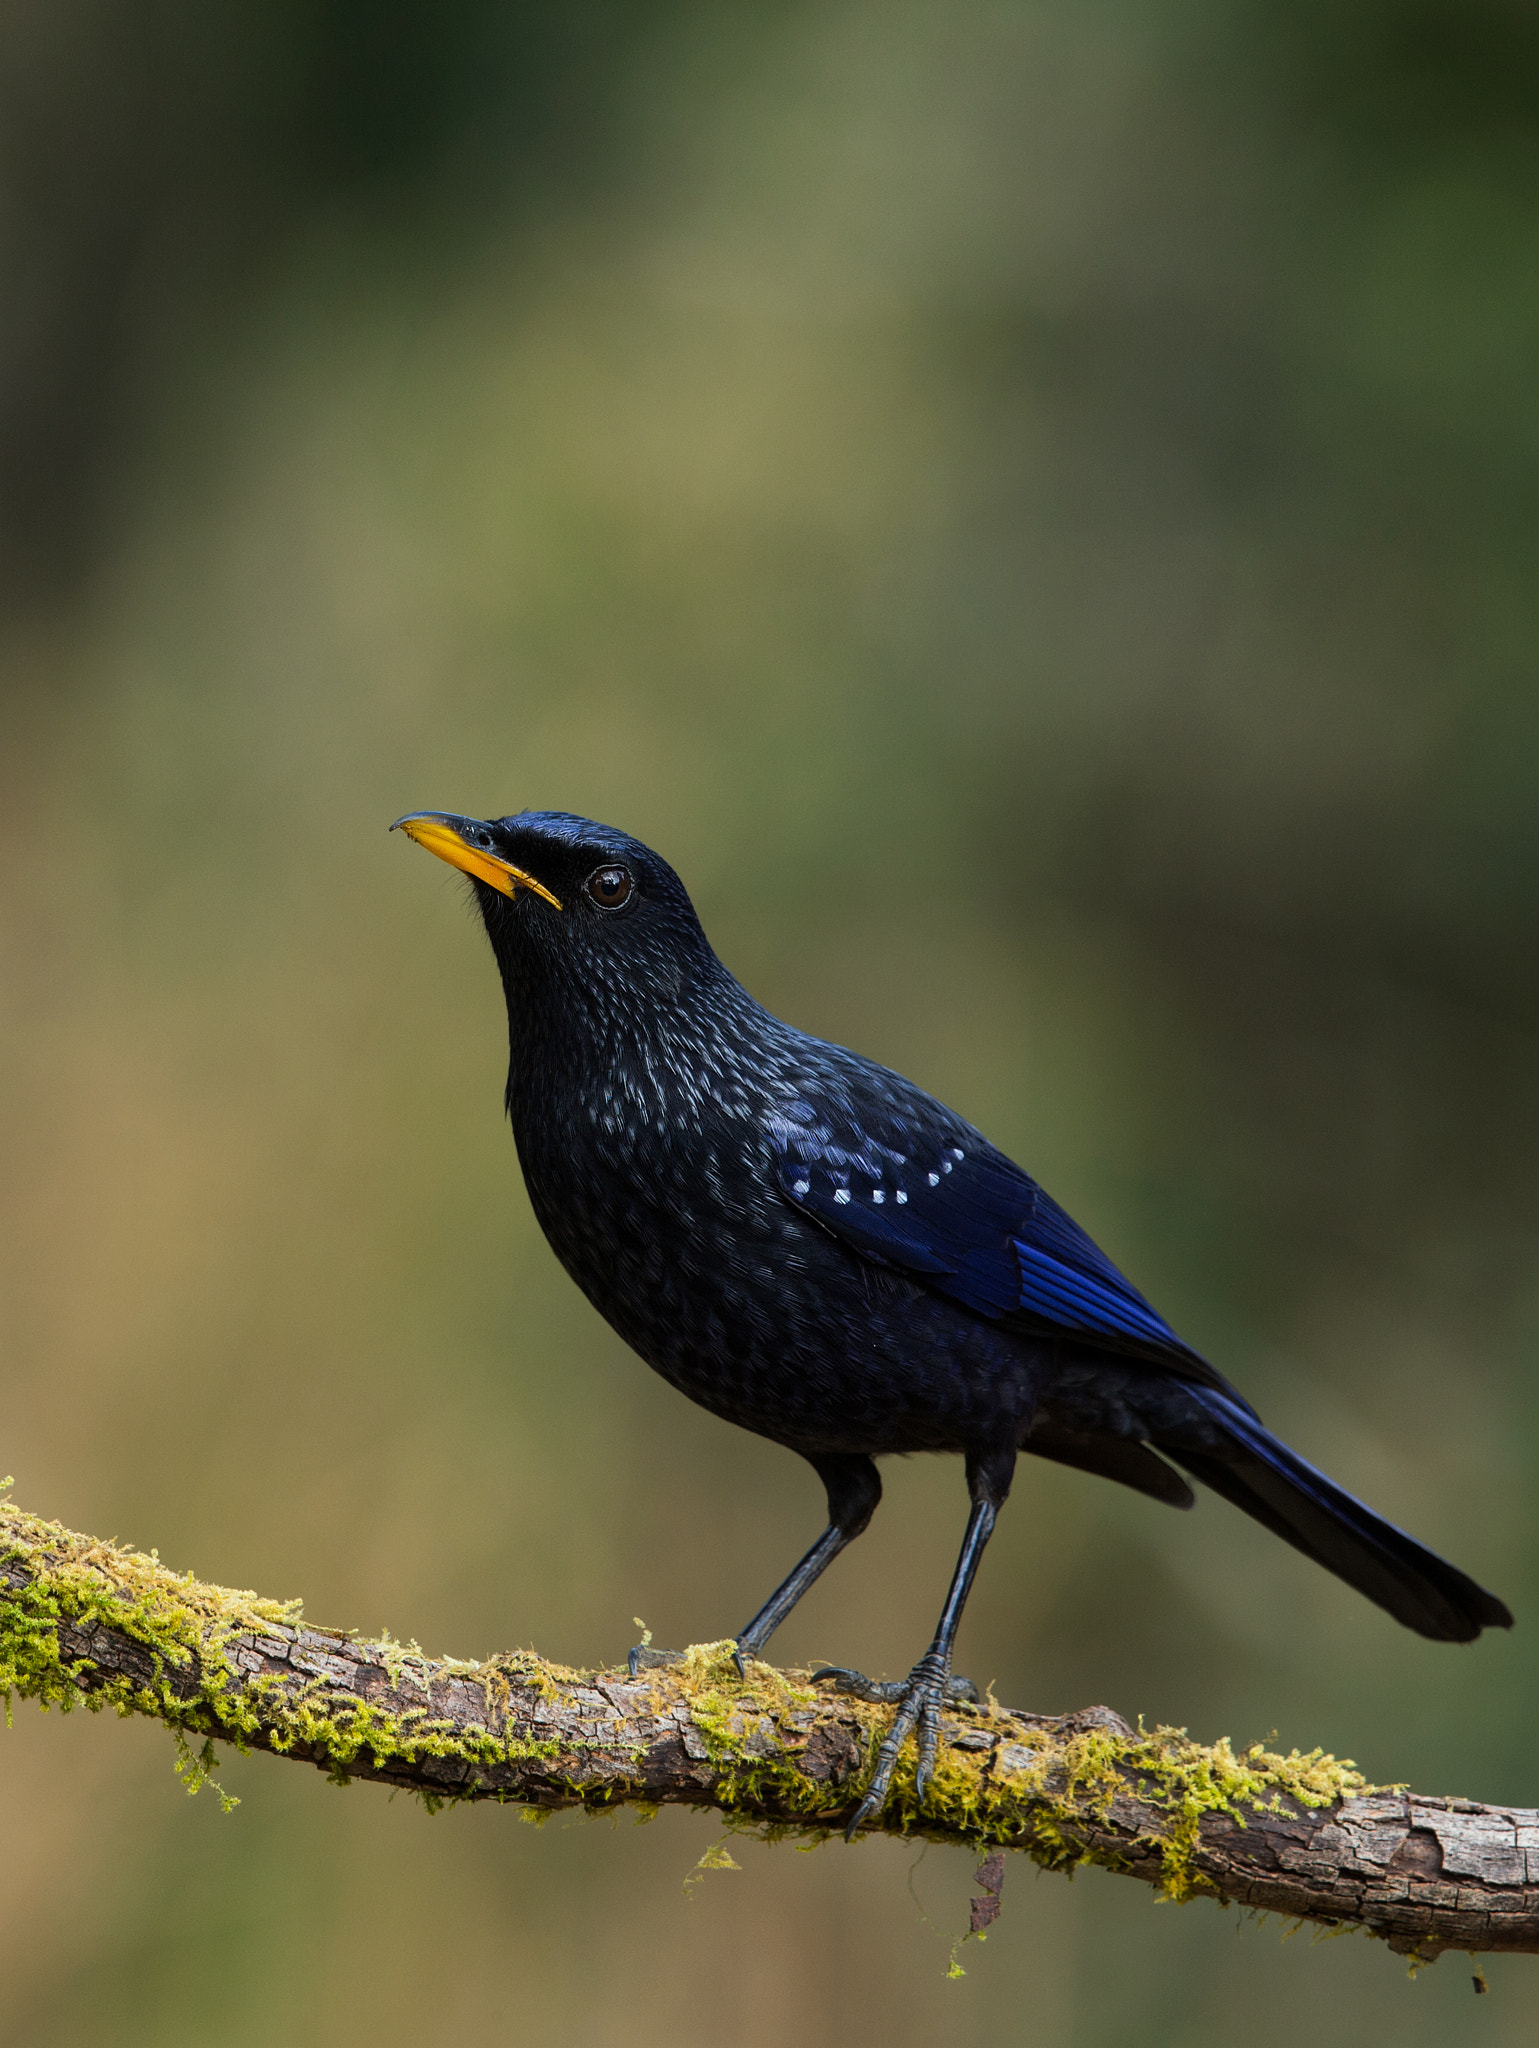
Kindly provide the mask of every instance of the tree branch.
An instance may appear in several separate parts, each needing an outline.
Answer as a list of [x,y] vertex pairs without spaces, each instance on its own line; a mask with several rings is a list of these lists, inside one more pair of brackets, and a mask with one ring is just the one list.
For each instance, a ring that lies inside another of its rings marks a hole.
[[[55,1706],[151,1715],[175,1731],[193,1790],[215,1765],[213,1738],[310,1762],[338,1781],[371,1778],[413,1790],[430,1803],[490,1797],[541,1810],[680,1804],[717,1809],[735,1827],[820,1838],[848,1821],[890,1712],[812,1688],[805,1674],[753,1663],[746,1684],[735,1677],[728,1644],[706,1645],[633,1681],[624,1671],[574,1672],[522,1651],[474,1665],[303,1623],[300,1608],[213,1586],[0,1503],[0,1691]],[[989,1702],[953,1712],[930,1796],[916,1806],[911,1760],[875,1828],[966,1845],[1017,1847],[1053,1870],[1090,1862],[1149,1881],[1174,1899],[1199,1895],[1379,1935],[1398,1951],[1428,1960],[1445,1948],[1539,1952],[1539,1812],[1370,1788],[1354,1769],[1328,1756],[1199,1745],[1178,1730],[1135,1731],[1104,1706],[1053,1719]]]

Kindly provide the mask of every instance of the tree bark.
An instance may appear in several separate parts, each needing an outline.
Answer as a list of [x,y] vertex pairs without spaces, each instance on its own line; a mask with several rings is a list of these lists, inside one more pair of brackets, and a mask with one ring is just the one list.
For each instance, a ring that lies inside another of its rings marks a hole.
[[[818,1838],[841,1829],[853,1812],[889,1712],[814,1688],[805,1674],[754,1663],[740,1682],[725,1644],[702,1646],[633,1680],[623,1669],[578,1673],[524,1652],[471,1664],[304,1623],[298,1607],[208,1585],[140,1554],[73,1533],[0,1502],[0,1691],[54,1705],[153,1715],[177,1733],[183,1771],[195,1789],[215,1764],[213,1738],[310,1762],[337,1780],[372,1779],[413,1790],[431,1803],[490,1798],[542,1810],[678,1804],[719,1810],[733,1827]],[[1539,1951],[1539,1812],[1369,1787],[1354,1769],[1316,1752],[1286,1756],[1191,1741],[1182,1730],[1135,1730],[1104,1706],[1056,1718],[1005,1709],[992,1700],[948,1714],[941,1762],[925,1802],[915,1802],[911,1762],[871,1830],[1025,1852],[1051,1869],[1092,1863],[1148,1881],[1176,1899],[1197,1895],[1377,1935],[1398,1951],[1429,1961],[1444,1949]]]

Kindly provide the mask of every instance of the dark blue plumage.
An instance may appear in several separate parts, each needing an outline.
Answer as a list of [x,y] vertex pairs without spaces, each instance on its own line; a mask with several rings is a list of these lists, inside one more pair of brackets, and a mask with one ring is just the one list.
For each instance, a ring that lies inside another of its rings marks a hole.
[[792,1100],[770,1118],[780,1191],[864,1255],[917,1274],[979,1314],[1031,1328],[1099,1339],[1198,1378],[1212,1377],[1209,1370],[1078,1226],[1034,1181],[972,1130],[908,1084],[897,1083],[907,1100],[900,1109],[879,1098],[857,1072],[843,1105]]
[[865,1527],[881,1496],[874,1456],[932,1449],[964,1456],[973,1512],[936,1639],[905,1682],[886,1689],[840,1669],[822,1675],[867,1697],[893,1697],[900,1709],[852,1828],[884,1799],[901,1741],[918,1728],[921,1792],[933,1763],[957,1622],[1020,1450],[1078,1466],[1182,1507],[1194,1498],[1171,1460],[1427,1637],[1463,1641],[1512,1619],[1501,1601],[1336,1486],[1269,1433],[1243,1398],[1189,1346],[1043,1189],[963,1120],[900,1076],[782,1023],[754,1001],[714,956],[677,875],[629,836],[564,813],[524,813],[491,822],[423,812],[400,822],[413,837],[470,874],[507,995],[511,1058],[506,1100],[533,1206],[555,1252],[598,1309],[651,1366],[704,1407],[807,1456],[828,1490],[829,1528],[738,1637],[741,1655],[754,1654],[832,1558]]

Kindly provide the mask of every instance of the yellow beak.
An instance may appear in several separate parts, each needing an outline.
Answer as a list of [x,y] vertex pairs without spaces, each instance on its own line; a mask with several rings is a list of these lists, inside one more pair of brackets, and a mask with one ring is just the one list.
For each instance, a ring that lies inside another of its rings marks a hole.
[[560,911],[563,905],[543,884],[496,853],[492,846],[490,828],[481,821],[453,814],[426,812],[403,816],[390,829],[401,830],[431,853],[512,899],[519,887],[531,891]]

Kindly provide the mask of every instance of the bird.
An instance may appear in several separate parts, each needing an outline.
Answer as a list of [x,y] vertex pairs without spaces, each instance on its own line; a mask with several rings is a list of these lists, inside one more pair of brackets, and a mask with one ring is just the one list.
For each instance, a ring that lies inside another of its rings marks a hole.
[[977,1694],[951,1670],[956,1634],[974,1578],[1023,1452],[1080,1469],[1185,1510],[1196,1479],[1426,1638],[1463,1643],[1513,1620],[1504,1602],[1330,1480],[1263,1425],[1253,1406],[1177,1332],[1043,1188],[958,1114],[894,1071],[779,1020],[757,1002],[719,959],[674,868],[633,836],[567,812],[525,811],[490,820],[422,810],[391,826],[469,877],[506,997],[510,1059],[505,1102],[533,1211],[562,1266],[624,1341],[677,1390],[716,1415],[800,1454],[826,1489],[828,1526],[733,1640],[740,1674],[833,1560],[867,1528],[883,1493],[877,1457],[926,1451],[961,1455],[970,1502],[963,1542],[932,1641],[904,1680],[878,1682],[847,1666],[820,1666],[814,1682],[896,1709],[846,1834],[870,1824],[886,1804],[905,1743],[915,1739],[914,1799],[922,1803],[935,1774],[946,1703]]

